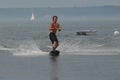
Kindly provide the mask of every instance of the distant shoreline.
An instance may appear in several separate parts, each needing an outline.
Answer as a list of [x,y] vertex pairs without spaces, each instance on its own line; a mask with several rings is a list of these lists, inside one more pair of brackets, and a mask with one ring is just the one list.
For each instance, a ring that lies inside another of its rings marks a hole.
[[0,9],[4,8],[3,9],[7,8],[5,9],[9,8],[7,9],[12,8],[10,9],[14,8],[13,9],[19,8],[20,9],[25,9],[23,8],[28,9],[26,8],[30,9],[33,8],[31,9],[40,8],[52,8],[52,9],[56,8],[60,9],[58,8],[106,8],[104,7],[109,8],[120,8],[120,6],[115,5],[117,6],[115,6],[109,5],[106,5],[102,6],[81,6],[83,7],[78,6],[66,7],[0,7]]

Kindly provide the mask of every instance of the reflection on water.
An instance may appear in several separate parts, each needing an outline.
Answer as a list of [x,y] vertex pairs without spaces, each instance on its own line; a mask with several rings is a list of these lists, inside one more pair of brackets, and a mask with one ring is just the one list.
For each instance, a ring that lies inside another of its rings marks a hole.
[[58,57],[56,56],[52,56],[51,58],[50,56],[51,68],[51,74],[50,72],[51,76],[51,80],[59,80],[58,75]]

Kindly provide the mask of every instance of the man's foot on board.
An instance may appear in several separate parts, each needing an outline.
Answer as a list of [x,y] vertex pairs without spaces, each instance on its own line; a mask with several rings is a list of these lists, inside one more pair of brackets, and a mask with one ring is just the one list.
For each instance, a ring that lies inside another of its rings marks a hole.
[[59,56],[60,51],[56,50],[52,50],[51,52],[50,50],[50,55],[53,56]]

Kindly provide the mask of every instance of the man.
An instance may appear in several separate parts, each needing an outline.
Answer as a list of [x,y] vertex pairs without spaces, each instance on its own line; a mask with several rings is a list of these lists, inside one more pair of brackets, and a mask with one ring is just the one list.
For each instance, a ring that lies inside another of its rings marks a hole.
[[57,16],[53,16],[52,21],[50,25],[49,30],[50,32],[49,37],[52,43],[53,51],[57,49],[56,48],[59,46],[59,42],[56,35],[57,30],[60,31],[61,31],[59,23],[57,23],[58,17]]

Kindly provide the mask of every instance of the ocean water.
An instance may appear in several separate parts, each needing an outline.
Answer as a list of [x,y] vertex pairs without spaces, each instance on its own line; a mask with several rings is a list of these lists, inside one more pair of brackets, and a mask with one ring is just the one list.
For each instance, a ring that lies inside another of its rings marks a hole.
[[[118,55],[120,52],[119,48],[120,46],[119,39],[120,41],[120,36],[114,36],[114,31],[120,31],[119,22],[115,21],[115,22],[108,21],[104,22],[92,21],[71,21],[63,21],[65,22],[60,22],[62,30],[62,31],[57,33],[58,38],[60,42],[60,46],[57,49],[64,53],[61,53],[62,55],[73,54],[73,52],[75,52],[74,55],[88,55],[86,54],[93,55],[111,55]],[[48,54],[45,52],[49,52],[51,49],[51,43],[49,39],[49,22],[35,22],[27,21],[25,22],[1,22],[0,29],[0,49],[2,50],[6,50],[10,51],[14,55],[33,55],[31,54],[41,55]],[[76,35],[76,31],[77,32],[81,30],[96,30],[96,34],[86,36],[82,36]]]
[[[31,15],[34,10],[28,9],[0,9],[0,17],[1,15],[0,24],[0,80],[33,80],[74,80],[72,79],[81,80],[119,80],[120,68],[119,69],[120,63],[120,42],[119,44],[120,39],[120,35],[116,36],[113,35],[114,31],[120,31],[120,20],[116,19],[94,20],[95,19],[90,20],[90,17],[88,20],[84,19],[77,19],[74,13],[69,15],[67,15],[67,13],[62,14],[62,12],[56,12],[59,10],[57,9],[53,9],[53,14],[51,10],[45,8],[40,10],[35,8],[35,16],[37,16],[35,21],[30,21],[30,19]],[[55,57],[51,58],[48,54],[51,49],[51,43],[49,39],[49,23],[50,25],[52,15],[56,15],[56,13],[60,17],[58,21],[60,23],[62,31],[57,33],[58,39],[60,43],[59,47],[57,49],[61,52],[59,57]],[[77,32],[81,30],[96,30],[96,34],[93,35],[83,36],[76,35],[76,31]],[[38,11],[38,13],[42,12],[41,14],[37,14]],[[47,14],[43,15],[43,13],[44,12]],[[77,14],[78,18],[80,15]],[[63,16],[68,16],[64,18]],[[71,16],[73,17],[68,17]]]

